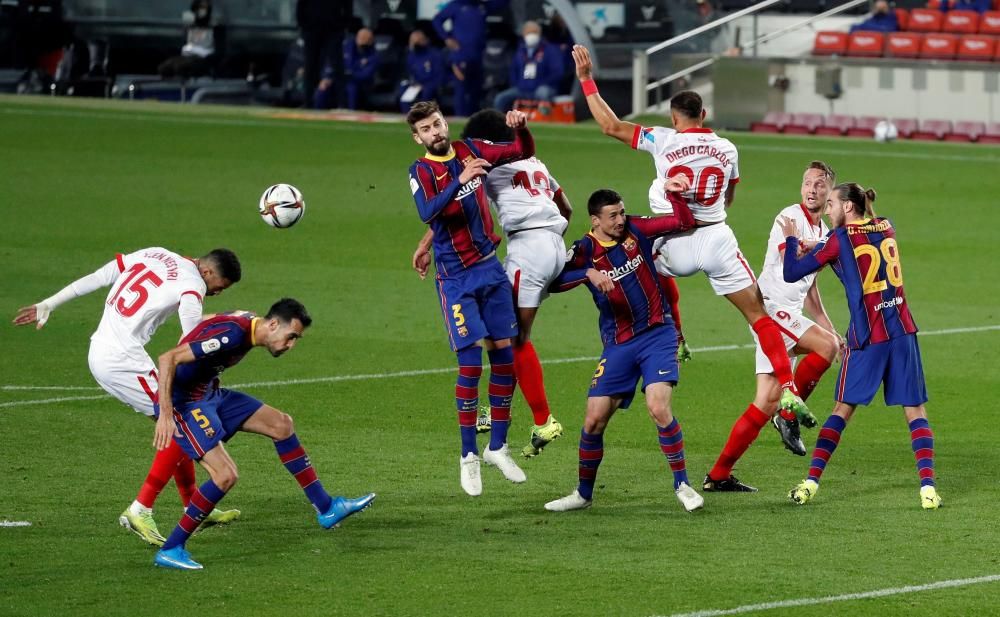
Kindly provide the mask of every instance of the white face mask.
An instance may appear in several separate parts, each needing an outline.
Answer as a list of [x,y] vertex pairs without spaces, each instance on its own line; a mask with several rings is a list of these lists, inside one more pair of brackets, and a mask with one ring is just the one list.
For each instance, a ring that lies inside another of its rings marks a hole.
[[523,38],[526,46],[530,48],[536,47],[540,41],[540,35],[536,33],[528,33],[530,34],[525,34]]

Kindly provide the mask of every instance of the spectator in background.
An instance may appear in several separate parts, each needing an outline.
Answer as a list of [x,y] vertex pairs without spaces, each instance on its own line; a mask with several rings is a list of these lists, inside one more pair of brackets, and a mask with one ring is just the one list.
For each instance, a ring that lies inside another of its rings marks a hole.
[[158,73],[165,78],[179,77],[186,78],[204,75],[211,71],[216,52],[217,29],[212,22],[212,6],[210,0],[193,0],[189,13],[185,12],[184,21],[189,24],[186,30],[186,42],[181,50],[181,54],[167,59],[158,66]]
[[[450,52],[451,69],[455,79],[455,114],[461,116],[468,116],[479,109],[482,94],[483,76],[482,60],[487,36],[486,17],[488,13],[500,12],[507,7],[509,0],[450,0],[433,19],[433,25],[438,34],[444,41]],[[446,30],[445,26],[450,22],[450,28]]]
[[563,66],[558,47],[549,43],[541,37],[541,27],[535,21],[526,21],[522,28],[522,38],[511,64],[510,88],[497,94],[494,101],[494,107],[501,111],[509,111],[517,99],[529,99],[551,102],[557,93],[563,73]]
[[890,8],[887,0],[876,0],[873,6],[873,12],[867,19],[851,27],[850,32],[862,31],[895,32],[899,30],[896,14]]
[[572,58],[572,48],[575,42],[570,31],[563,18],[559,13],[554,13],[544,33],[544,37],[552,45],[558,47],[563,70],[563,74],[560,80],[559,94],[567,94],[571,92],[575,77],[574,62]]
[[415,101],[423,101],[436,100],[439,90],[444,83],[445,73],[444,59],[438,50],[430,46],[428,37],[423,31],[418,29],[411,33],[409,41],[409,51],[407,57],[408,78],[401,86],[399,94],[400,108],[403,113],[407,113]]
[[296,7],[296,16],[304,46],[304,100],[307,105],[314,100],[314,92],[321,77],[321,71],[328,63],[331,68],[331,84],[335,91],[331,94],[333,105],[339,105],[345,98],[343,53],[341,53],[346,25],[352,14],[351,0],[298,0]]
[[[378,57],[375,51],[373,31],[367,28],[360,28],[354,38],[347,38],[342,44],[346,102],[346,108],[354,110],[370,108],[369,101],[374,85],[374,80],[378,65]],[[334,82],[336,76],[333,64],[327,64],[315,93],[314,106],[318,109],[328,109],[337,105],[337,101],[334,97],[336,89]]]

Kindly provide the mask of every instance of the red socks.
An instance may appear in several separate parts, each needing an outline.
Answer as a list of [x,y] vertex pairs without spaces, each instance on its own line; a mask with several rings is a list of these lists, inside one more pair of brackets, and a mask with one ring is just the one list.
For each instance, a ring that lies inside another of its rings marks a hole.
[[535,425],[543,425],[549,419],[550,411],[544,385],[542,368],[534,347],[530,341],[526,341],[522,345],[514,346],[514,370],[517,382],[532,412]]
[[679,338],[683,339],[680,313],[679,308],[679,290],[675,278],[658,273],[659,284],[665,295],[670,307],[671,316],[678,334]]
[[794,381],[800,395],[803,400],[808,398],[825,372],[832,365],[824,357],[812,351],[802,359],[797,365],[794,376]]
[[752,328],[757,335],[761,347],[771,364],[776,377],[783,388],[795,388],[795,383],[792,375],[790,362],[779,327],[770,317],[765,316],[753,323]]
[[717,461],[709,473],[709,477],[713,480],[724,480],[730,476],[733,467],[757,437],[762,429],[770,419],[769,415],[763,412],[751,403],[747,409],[735,423],[727,441]]
[[152,508],[158,496],[172,477],[176,477],[177,486],[186,507],[195,489],[194,480],[195,479],[193,462],[172,439],[169,446],[163,450],[158,451],[154,457],[150,470],[136,499],[139,503],[148,508]]

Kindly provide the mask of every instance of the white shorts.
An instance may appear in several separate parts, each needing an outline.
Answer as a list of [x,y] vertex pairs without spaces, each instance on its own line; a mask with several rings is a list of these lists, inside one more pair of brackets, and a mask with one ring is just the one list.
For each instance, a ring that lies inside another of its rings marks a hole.
[[143,351],[129,353],[119,347],[92,340],[88,357],[90,370],[94,378],[103,389],[123,403],[131,407],[137,412],[149,416],[153,416],[157,387],[157,380],[155,367],[149,356]]
[[565,265],[567,250],[562,236],[548,229],[533,229],[515,232],[508,237],[505,270],[514,288],[517,308],[536,308],[549,295],[547,289],[558,277]]
[[655,262],[658,272],[673,277],[688,277],[700,271],[707,275],[714,290],[717,295],[725,295],[742,290],[756,283],[756,277],[740,250],[735,236],[729,226],[723,222],[711,225],[699,227],[684,233],[657,240],[653,247],[660,253]]
[[[765,302],[765,308],[767,312],[777,324],[782,333],[782,337],[789,356],[793,361],[793,368],[796,354],[792,351],[800,339],[810,327],[815,326],[815,322],[804,316],[801,312],[797,312],[785,307],[776,306]],[[757,336],[751,326],[750,330],[756,344],[755,356],[756,374],[766,374],[773,373],[773,366],[763,351]]]

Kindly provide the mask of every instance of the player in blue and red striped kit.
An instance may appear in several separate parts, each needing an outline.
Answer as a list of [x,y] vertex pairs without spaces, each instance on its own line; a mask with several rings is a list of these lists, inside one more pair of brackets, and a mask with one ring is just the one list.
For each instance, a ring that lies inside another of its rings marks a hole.
[[[547,511],[564,511],[588,508],[592,503],[596,474],[603,457],[603,433],[615,410],[629,406],[641,377],[649,414],[657,425],[660,445],[673,474],[675,493],[687,512],[703,507],[703,498],[690,487],[686,472],[682,430],[671,409],[672,388],[679,380],[676,332],[658,281],[654,264],[653,239],[692,228],[696,222],[688,206],[680,201],[671,215],[652,217],[627,217],[621,196],[613,190],[603,189],[593,193],[587,202],[593,229],[574,244],[564,270],[552,287],[552,291],[565,291],[581,284],[587,284],[600,313],[599,324],[604,350],[589,388],[587,410],[579,446],[578,486],[570,495],[544,504]],[[689,180],[682,175],[667,181],[668,190],[680,192],[689,188]]]
[[281,462],[295,478],[316,510],[320,526],[329,529],[347,517],[369,506],[375,498],[374,492],[355,500],[330,496],[319,481],[308,457],[297,438],[291,417],[246,394],[219,387],[219,373],[239,363],[254,347],[265,347],[275,358],[292,349],[312,320],[300,302],[286,298],[274,304],[263,318],[241,311],[216,315],[202,322],[184,337],[179,345],[159,356],[159,402],[155,409],[157,420],[154,445],[162,451],[172,440],[208,471],[211,478],[196,490],[180,521],[154,558],[154,565],[192,571],[202,568],[185,549],[186,542],[205,517],[237,482],[237,466],[223,445],[239,431],[257,433],[272,438]]
[[920,480],[920,499],[923,509],[937,509],[942,502],[936,491],[934,469],[934,439],[925,408],[927,396],[915,325],[904,291],[899,249],[891,221],[875,216],[872,206],[877,194],[852,182],[835,186],[828,199],[826,212],[833,230],[825,240],[804,256],[797,259],[799,244],[794,223],[787,219],[781,224],[786,237],[784,279],[791,283],[829,264],[844,285],[851,317],[846,339],[847,345],[835,391],[836,406],[820,431],[807,478],[788,494],[796,504],[804,504],[817,493],[821,476],[857,406],[870,404],[881,385],[886,405],[902,405],[910,430],[912,447]]
[[479,380],[482,374],[482,346],[486,346],[491,368],[489,391],[491,413],[490,445],[483,453],[483,461],[498,468],[508,480],[516,483],[525,482],[525,474],[512,459],[506,442],[514,387],[512,339],[518,334],[511,284],[495,253],[500,240],[493,232],[494,226],[483,181],[489,168],[530,157],[534,154],[534,142],[526,126],[526,116],[520,112],[507,112],[507,124],[515,130],[515,141],[501,145],[474,139],[450,142],[447,124],[435,102],[420,102],[413,106],[407,116],[414,140],[425,148],[425,154],[410,167],[409,185],[420,217],[432,230],[437,289],[452,349],[456,352],[459,366],[456,393],[461,439],[460,480],[463,490],[471,496],[481,495],[482,489],[476,434]]

